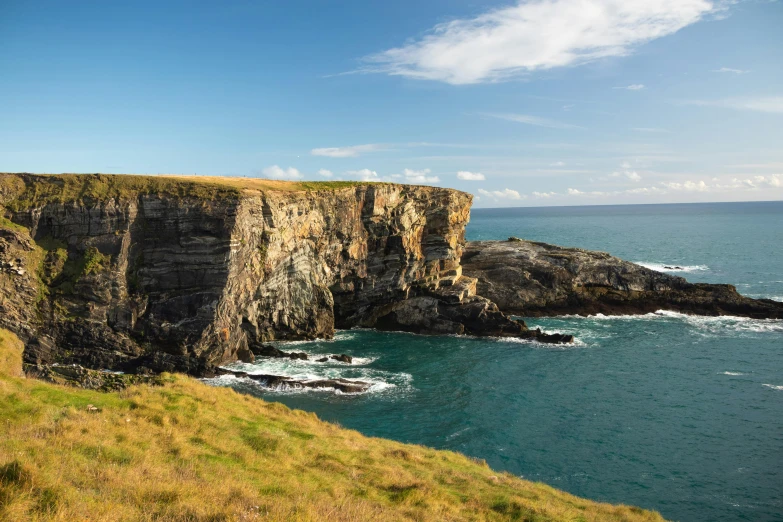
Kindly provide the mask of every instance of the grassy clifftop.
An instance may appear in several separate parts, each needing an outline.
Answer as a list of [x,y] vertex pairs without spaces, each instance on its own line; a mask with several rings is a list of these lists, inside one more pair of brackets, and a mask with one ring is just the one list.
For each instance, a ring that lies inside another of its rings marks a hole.
[[318,420],[315,415],[245,396],[228,389],[215,389],[187,377],[167,375],[163,386],[138,386],[116,393],[100,393],[59,386],[21,377],[21,343],[9,332],[0,330],[0,520],[179,520],[186,521],[253,520],[496,520],[661,521],[660,515],[632,507],[595,503],[491,469],[460,454],[368,437]]
[[0,173],[0,203],[14,210],[36,207],[48,203],[93,200],[122,199],[132,198],[142,194],[157,194],[181,197],[193,197],[205,199],[236,199],[246,191],[271,191],[284,192],[340,189],[361,184],[357,182],[336,181],[330,182],[294,182],[254,178],[238,178],[211,176],[83,174],[61,174],[45,175]]

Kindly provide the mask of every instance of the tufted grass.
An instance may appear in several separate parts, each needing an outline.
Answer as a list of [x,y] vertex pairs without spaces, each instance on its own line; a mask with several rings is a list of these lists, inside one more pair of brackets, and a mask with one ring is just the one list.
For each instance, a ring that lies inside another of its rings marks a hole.
[[102,174],[24,174],[0,173],[0,204],[14,211],[39,207],[49,203],[104,201],[111,199],[127,199],[146,194],[154,194],[175,197],[187,197],[208,200],[232,200],[249,191],[275,191],[280,192],[336,190],[369,183],[341,181],[311,182],[295,182],[255,178],[246,178],[211,176]]
[[527,482],[509,474],[494,472],[485,464],[456,453],[368,437],[320,420],[313,414],[239,394],[230,389],[210,387],[192,378],[166,374],[164,386],[137,386],[114,394],[68,388],[20,377],[22,344],[9,332],[0,330],[0,520],[113,521],[188,521],[257,520],[302,521],[483,520],[662,521],[658,513],[583,500],[540,483]]

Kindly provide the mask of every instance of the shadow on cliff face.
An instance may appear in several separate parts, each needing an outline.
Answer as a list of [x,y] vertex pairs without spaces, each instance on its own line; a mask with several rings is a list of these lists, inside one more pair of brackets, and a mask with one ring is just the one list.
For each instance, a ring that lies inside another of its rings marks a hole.
[[137,373],[169,371],[205,375],[225,361],[252,360],[259,344],[276,339],[290,340],[332,337],[336,325],[343,328],[359,326],[432,334],[460,334],[521,337],[550,342],[570,342],[570,336],[550,337],[504,315],[492,301],[476,295],[477,280],[463,275],[460,263],[471,202],[470,194],[441,188],[361,183],[283,192],[203,189],[196,183],[167,181],[162,187],[142,177],[1,175],[3,220],[0,224],[0,287],[5,288],[0,323],[18,333],[26,341],[25,362],[34,365],[72,364]]

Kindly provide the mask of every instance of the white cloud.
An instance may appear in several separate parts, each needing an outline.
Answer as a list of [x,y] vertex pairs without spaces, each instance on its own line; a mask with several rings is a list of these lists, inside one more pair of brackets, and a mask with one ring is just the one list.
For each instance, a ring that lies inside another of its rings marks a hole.
[[496,114],[498,113],[486,113],[485,116],[520,123],[532,125],[560,129],[582,129],[583,127],[578,126],[544,118],[529,115],[508,113]]
[[366,144],[362,145],[339,147],[315,148],[311,150],[311,155],[318,156],[322,156],[335,158],[358,157],[361,153],[382,150],[383,146],[379,144]]
[[694,181],[686,181],[682,183],[678,182],[661,182],[662,185],[670,190],[676,191],[697,192],[705,192],[710,189],[704,181],[692,182]]
[[479,194],[483,196],[490,197],[496,200],[503,199],[518,200],[525,199],[525,196],[522,196],[518,191],[506,188],[502,190],[488,191],[484,189],[478,189]]
[[556,161],[558,162],[551,163],[550,166],[555,167],[562,167],[566,165],[565,163],[561,161]]
[[366,168],[361,170],[348,171],[344,174],[348,177],[352,179],[357,179],[360,181],[381,181],[381,179],[376,172]]
[[776,188],[783,187],[783,176],[779,175],[771,175],[769,176],[757,176],[747,179],[732,179],[734,183],[742,185],[749,188]]
[[712,72],[722,73],[743,74],[750,72],[751,71],[732,68],[725,67],[721,67],[720,69],[713,70]]
[[740,98],[732,98],[720,100],[695,100],[685,101],[686,104],[702,106],[711,106],[728,108],[742,110],[748,110],[771,113],[783,113],[783,96],[770,96],[772,97]]
[[544,199],[550,198],[559,195],[555,192],[533,192],[532,194],[535,198]]
[[[624,171],[612,172],[611,177],[619,178],[620,177],[624,177],[632,181],[637,182],[641,181],[642,177],[636,171],[626,170],[622,170]],[[622,167],[627,170],[631,166],[627,163],[623,163]]]
[[321,169],[318,171],[318,175],[323,176],[321,177],[332,178],[333,176],[333,172],[329,170],[325,169]]
[[459,171],[457,174],[457,178],[461,180],[472,181],[482,181],[486,179],[482,173],[475,173],[467,171]]
[[460,19],[438,24],[424,36],[407,44],[366,57],[367,66],[361,72],[378,72],[418,79],[436,80],[454,84],[467,84],[506,80],[529,72],[565,66],[575,66],[603,58],[629,55],[640,44],[672,34],[718,10],[716,3],[708,0],[552,0],[520,1],[515,5],[498,8],[469,19]]
[[288,180],[295,180],[302,179],[303,175],[296,169],[292,167],[285,169],[282,168],[277,165],[273,165],[263,169],[262,174],[266,177],[271,179]]
[[436,176],[429,176],[431,170],[427,169],[419,170],[419,171],[405,168],[403,172],[404,173],[405,181],[408,183],[437,183],[441,180]]
[[636,91],[637,90],[641,90],[645,88],[646,87],[642,84],[631,84],[631,85],[620,87],[613,87],[613,89],[619,89]]

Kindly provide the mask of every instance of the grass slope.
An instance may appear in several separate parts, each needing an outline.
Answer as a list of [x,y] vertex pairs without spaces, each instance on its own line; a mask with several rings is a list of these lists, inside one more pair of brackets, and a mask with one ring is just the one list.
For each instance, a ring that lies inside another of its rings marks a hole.
[[9,332],[0,330],[0,520],[59,520],[63,521],[144,520],[210,521],[233,520],[423,520],[579,520],[662,520],[658,514],[631,507],[597,503],[493,470],[460,454],[369,437],[318,420],[315,415],[236,393],[229,389],[213,388],[183,376],[165,375],[166,384],[158,387],[138,386],[116,393],[100,393],[59,386],[21,377],[21,343]]

